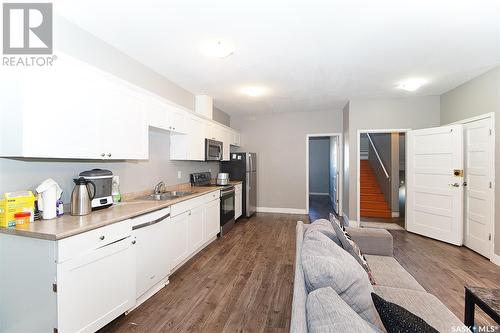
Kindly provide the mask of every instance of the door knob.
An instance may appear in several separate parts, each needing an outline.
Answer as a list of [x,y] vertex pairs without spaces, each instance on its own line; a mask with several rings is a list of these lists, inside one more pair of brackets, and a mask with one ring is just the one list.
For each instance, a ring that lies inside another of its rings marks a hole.
[[103,153],[102,152],[101,157],[104,157],[105,155],[105,153]]
[[449,184],[449,186],[456,187],[460,187],[459,183],[452,183],[454,184]]
[[110,153],[109,152],[107,156],[110,157],[113,155]]

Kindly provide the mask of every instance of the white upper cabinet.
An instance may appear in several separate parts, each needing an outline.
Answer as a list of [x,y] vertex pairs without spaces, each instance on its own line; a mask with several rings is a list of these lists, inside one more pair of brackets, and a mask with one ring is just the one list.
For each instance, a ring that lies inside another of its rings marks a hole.
[[213,98],[209,96],[205,95],[197,95],[195,98],[195,112],[209,119],[213,119]]
[[221,131],[222,129],[223,140],[222,138],[223,146],[223,156],[222,160],[225,161],[229,161],[230,159],[230,144],[232,137],[232,131],[228,130],[230,129],[222,128]]
[[7,120],[0,122],[0,156],[11,157],[96,159],[148,159],[148,145],[147,126],[143,115],[144,107],[144,100],[124,83],[90,66],[65,56],[60,56],[56,65],[52,68],[20,74],[4,75],[0,78],[1,89],[1,118]]
[[232,131],[232,136],[231,145],[239,147],[241,143],[240,140],[240,133],[235,131]]

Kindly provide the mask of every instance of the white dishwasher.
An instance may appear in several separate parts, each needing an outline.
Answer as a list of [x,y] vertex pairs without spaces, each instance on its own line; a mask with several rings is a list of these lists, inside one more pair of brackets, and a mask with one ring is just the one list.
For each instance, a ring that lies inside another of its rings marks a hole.
[[132,228],[135,239],[136,261],[136,307],[161,289],[168,283],[168,277],[170,273],[171,263],[169,252],[168,236],[170,231],[170,207],[137,217],[132,220]]

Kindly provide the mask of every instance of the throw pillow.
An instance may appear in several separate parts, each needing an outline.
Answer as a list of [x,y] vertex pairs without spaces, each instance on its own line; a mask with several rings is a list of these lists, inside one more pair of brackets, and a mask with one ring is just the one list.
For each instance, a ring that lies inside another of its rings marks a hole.
[[317,289],[330,286],[349,306],[365,320],[375,325],[379,324],[379,319],[370,296],[370,294],[373,290],[366,273],[351,255],[335,244],[326,236],[322,233],[318,231],[313,231],[306,234],[304,238],[301,254],[301,260],[307,292],[311,292]]
[[368,275],[371,284],[376,286],[376,282],[374,278],[370,268],[367,262],[358,245],[354,242],[341,224],[339,220],[336,219],[334,215],[330,213],[330,222],[334,229],[343,249],[344,249],[355,258],[357,262],[361,265]]
[[372,292],[371,295],[376,309],[387,332],[388,333],[437,333],[439,332],[421,318],[397,304],[389,302]]
[[335,231],[332,225],[329,220],[323,219],[318,219],[311,223],[307,228],[305,234],[314,230],[321,232],[333,241],[338,245],[341,246],[341,243],[337,236]]
[[312,333],[335,332],[362,332],[371,333],[380,332],[379,329],[371,325],[357,314],[353,309],[349,307],[335,291],[330,287],[326,287],[315,290],[308,295],[306,302],[306,308],[308,332]]

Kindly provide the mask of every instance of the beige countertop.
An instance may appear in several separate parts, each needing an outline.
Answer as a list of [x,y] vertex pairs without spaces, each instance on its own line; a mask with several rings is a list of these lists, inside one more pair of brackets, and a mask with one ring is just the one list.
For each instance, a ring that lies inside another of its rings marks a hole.
[[[193,192],[193,194],[179,198],[163,201],[141,200],[136,198],[152,193],[147,191],[128,195],[124,195],[124,201],[108,208],[92,212],[91,214],[83,216],[73,216],[68,213],[58,219],[36,221],[32,223],[9,228],[4,228],[0,227],[0,233],[49,240],[58,240],[72,236],[118,222],[144,214],[168,207],[177,203],[191,199],[195,197],[215,191],[222,187],[217,185],[207,186],[193,187],[188,184],[182,184],[173,187],[169,187],[168,190],[180,190]],[[230,183],[234,185],[241,183],[241,181],[231,181]]]

